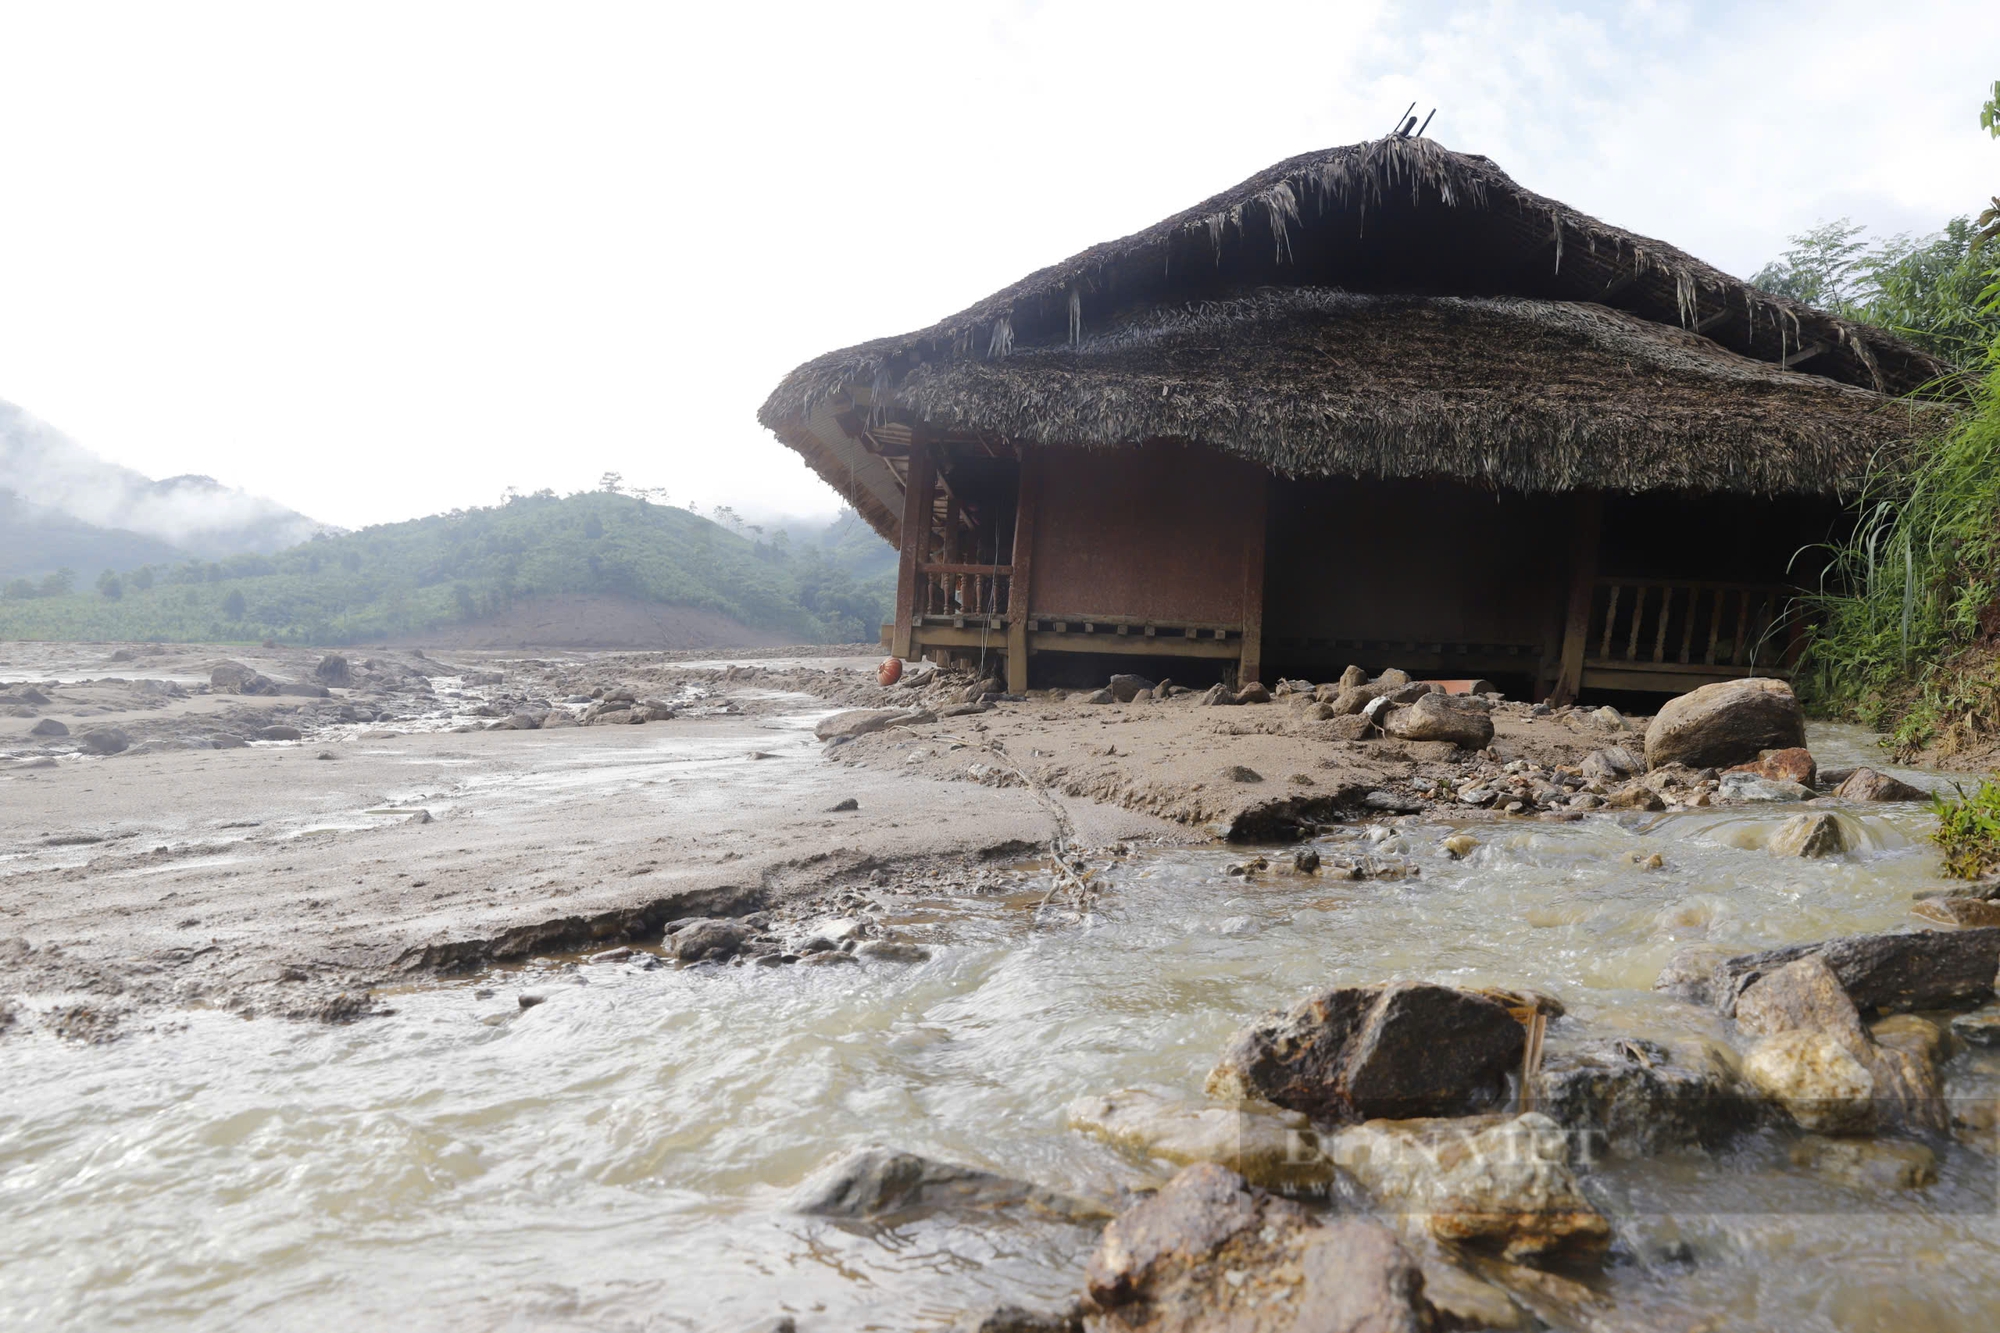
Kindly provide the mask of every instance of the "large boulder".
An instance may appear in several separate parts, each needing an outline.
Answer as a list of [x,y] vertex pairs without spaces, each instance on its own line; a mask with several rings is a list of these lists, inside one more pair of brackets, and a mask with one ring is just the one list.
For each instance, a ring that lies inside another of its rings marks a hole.
[[1065,1115],[1069,1126],[1125,1150],[1181,1166],[1213,1161],[1241,1175],[1253,1185],[1282,1190],[1322,1187],[1332,1179],[1334,1167],[1323,1151],[1306,1115],[1253,1101],[1234,1105],[1185,1102],[1142,1090],[1125,1090],[1114,1093],[1080,1098],[1068,1105]]
[[30,729],[29,734],[34,737],[54,738],[67,737],[70,733],[69,727],[54,718],[45,718],[36,722]]
[[1693,767],[1724,767],[1756,760],[1762,751],[1804,746],[1804,714],[1788,683],[1770,678],[1752,678],[1708,684],[1669,701],[1652,720],[1645,734],[1646,759],[1651,768],[1678,761]]
[[1597,750],[1586,756],[1581,765],[1581,774],[1588,781],[1612,788],[1638,775],[1643,770],[1644,764],[1623,746],[1612,746]]
[[246,665],[232,661],[225,661],[211,669],[211,690],[216,693],[232,693],[246,695],[269,695],[277,693],[277,687],[265,677]]
[[1489,1109],[1503,1098],[1508,1074],[1519,1066],[1526,1042],[1524,1027],[1510,1007],[1491,996],[1429,983],[1402,983],[1387,986],[1331,988],[1263,1018],[1234,1034],[1206,1085],[1209,1095],[1235,1101],[1261,1099],[1326,1122],[1464,1114]]
[[1811,789],[1800,784],[1767,778],[1754,773],[1732,771],[1721,775],[1717,795],[1722,801],[1732,803],[1760,803],[1802,802],[1812,798],[1814,794]]
[[1734,1016],[1739,996],[1762,978],[1809,954],[1823,958],[1857,1007],[1890,1010],[1916,1010],[1958,1007],[1990,996],[2000,964],[2000,926],[1968,929],[1854,936],[1730,957],[1714,965],[1704,983],[1684,978],[1668,985],[1666,974],[1654,986],[1688,999],[1709,1003],[1726,1016]]
[[1800,1030],[1766,1037],[1759,1041],[1744,1060],[1744,1074],[1749,1084],[1781,1107],[1805,1130],[1827,1133],[1866,1133],[1875,1130],[1874,1079],[1867,1067],[1834,1037],[1822,1032]]
[[1568,1131],[1586,1163],[1603,1152],[1634,1158],[1687,1148],[1715,1146],[1755,1119],[1755,1109],[1728,1055],[1715,1043],[1699,1040],[1671,1043],[1617,1038],[1549,1048],[1534,1079],[1534,1105]]
[[1569,1166],[1569,1136],[1553,1119],[1537,1111],[1513,1117],[1401,1121],[1372,1121],[1334,1133],[1329,1150],[1335,1161],[1381,1202],[1441,1242],[1495,1251],[1512,1263],[1568,1263],[1600,1257],[1609,1246],[1611,1226],[1583,1194]]
[[[1941,1085],[1932,1050],[1907,1044],[1879,1045],[1862,1023],[1857,1009],[1832,968],[1819,956],[1807,955],[1752,984],[1739,997],[1736,1014],[1739,1031],[1766,1039],[1755,1049],[1765,1052],[1760,1069],[1764,1088],[1804,1127],[1823,1130],[1869,1124],[1942,1131],[1947,1125]],[[1767,1049],[1765,1042],[1799,1033],[1815,1033],[1831,1039],[1867,1071],[1872,1114],[1864,1115],[1856,1108],[1822,1105],[1784,1080],[1815,1079],[1838,1065],[1817,1046],[1792,1045]],[[1815,1103],[1800,1109],[1799,1100]]]
[[1422,1268],[1388,1229],[1371,1222],[1344,1218],[1327,1223],[1297,1203],[1249,1187],[1236,1174],[1214,1164],[1198,1164],[1181,1172],[1155,1196],[1120,1215],[1107,1226],[1085,1272],[1087,1293],[1099,1312],[1091,1327],[1122,1333],[1423,1333],[1440,1328],[1438,1313],[1425,1296]]
[[1106,1216],[1106,1209],[1029,1184],[975,1168],[934,1160],[882,1146],[867,1146],[829,1157],[792,1195],[788,1207],[795,1213],[853,1220],[877,1220],[947,1209],[989,1209],[1023,1205],[1070,1221]]
[[1465,705],[1470,696],[1452,696],[1440,693],[1425,693],[1408,706],[1392,712],[1383,722],[1383,730],[1390,735],[1407,741],[1444,741],[1468,750],[1484,749],[1491,742],[1495,730],[1486,707]]
[[726,960],[740,951],[754,933],[751,928],[739,922],[720,918],[699,918],[678,925],[664,943],[676,959],[686,963]]
[[315,678],[324,685],[335,687],[347,687],[352,685],[352,673],[348,659],[339,654],[328,654],[322,658],[315,670]]

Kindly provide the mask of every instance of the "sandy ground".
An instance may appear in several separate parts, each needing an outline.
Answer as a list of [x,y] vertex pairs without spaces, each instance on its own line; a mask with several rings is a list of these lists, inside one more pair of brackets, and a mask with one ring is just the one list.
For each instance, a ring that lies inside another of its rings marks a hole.
[[[347,1018],[383,1002],[369,993],[423,974],[656,938],[666,921],[693,915],[811,915],[897,892],[1020,888],[1003,867],[1043,854],[1056,826],[1046,801],[1059,800],[1085,856],[1134,840],[1284,840],[1338,819],[1386,818],[1531,765],[1537,773],[1636,736],[1581,712],[1541,716],[1503,704],[1492,748],[1478,755],[1443,744],[1333,740],[1307,710],[1288,703],[1203,708],[1191,694],[1155,703],[1085,704],[1052,693],[956,713],[970,679],[945,673],[886,689],[873,682],[873,653],[802,648],[720,659],[687,653],[350,652],[351,684],[319,690],[316,651],[9,643],[0,649],[0,993],[14,1020],[98,1040],[194,1004],[293,1017]],[[823,748],[812,725],[840,707],[913,706],[918,720]],[[289,692],[251,697],[210,688],[213,668],[233,660]],[[614,706],[607,694],[662,716],[644,725],[556,725]],[[82,752],[86,732],[118,728],[129,746],[107,757]],[[43,718],[63,722],[70,736],[31,736]]]

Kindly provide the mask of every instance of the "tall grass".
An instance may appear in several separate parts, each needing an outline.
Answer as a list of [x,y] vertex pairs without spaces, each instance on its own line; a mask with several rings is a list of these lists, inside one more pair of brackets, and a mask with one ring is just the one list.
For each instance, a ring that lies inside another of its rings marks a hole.
[[1965,411],[1940,433],[1877,468],[1860,494],[1857,524],[1849,540],[1833,545],[1821,592],[1808,600],[1817,622],[1801,667],[1801,687],[1819,712],[1849,716],[1893,733],[1898,748],[1907,752],[1942,741],[1955,749],[1983,734],[2000,734],[2000,673],[1991,655],[1967,653],[2000,635],[2000,343],[1988,350]]

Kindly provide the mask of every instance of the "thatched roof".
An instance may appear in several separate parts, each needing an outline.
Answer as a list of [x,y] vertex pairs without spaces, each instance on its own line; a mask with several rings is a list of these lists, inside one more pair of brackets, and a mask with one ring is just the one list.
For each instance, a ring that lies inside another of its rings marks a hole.
[[930,328],[823,355],[787,375],[758,415],[887,535],[895,531],[900,482],[867,445],[880,425],[1023,443],[1102,448],[1170,438],[1248,456],[1285,475],[1438,476],[1534,492],[1582,487],[1830,493],[1854,482],[1879,447],[1907,438],[1922,410],[1894,400],[1943,374],[1940,364],[1892,336],[1756,290],[1670,246],[1607,225],[1521,188],[1485,158],[1396,137],[1296,157],[1157,225],[1045,269]]

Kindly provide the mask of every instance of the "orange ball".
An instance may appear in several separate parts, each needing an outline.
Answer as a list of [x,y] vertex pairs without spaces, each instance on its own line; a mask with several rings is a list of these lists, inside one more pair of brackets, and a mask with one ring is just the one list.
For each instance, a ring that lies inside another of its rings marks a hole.
[[892,656],[884,660],[878,668],[877,675],[878,683],[883,686],[893,686],[901,677],[904,665],[900,659]]

